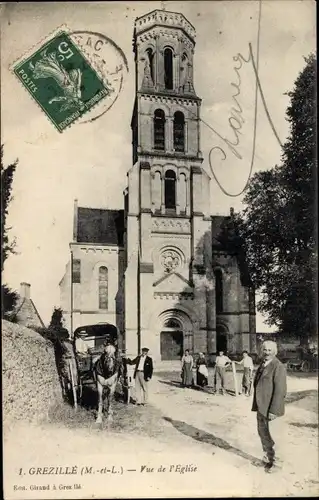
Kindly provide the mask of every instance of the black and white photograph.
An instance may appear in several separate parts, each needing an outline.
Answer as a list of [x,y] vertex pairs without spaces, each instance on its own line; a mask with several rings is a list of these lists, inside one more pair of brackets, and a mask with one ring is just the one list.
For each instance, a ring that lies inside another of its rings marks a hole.
[[313,497],[319,495],[318,426],[318,325],[317,308],[316,3],[312,0],[199,0],[195,1],[1,2],[1,259],[3,466],[5,500],[140,498],[216,498]]

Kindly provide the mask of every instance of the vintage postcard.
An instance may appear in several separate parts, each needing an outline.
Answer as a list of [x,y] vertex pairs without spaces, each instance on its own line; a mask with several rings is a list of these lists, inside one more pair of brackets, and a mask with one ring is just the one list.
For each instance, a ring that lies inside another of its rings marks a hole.
[[315,2],[311,0],[28,2],[1,2],[1,136],[2,342],[4,499],[9,500],[135,498],[293,497],[318,495],[318,351],[316,303],[316,134],[315,101],[316,97]]

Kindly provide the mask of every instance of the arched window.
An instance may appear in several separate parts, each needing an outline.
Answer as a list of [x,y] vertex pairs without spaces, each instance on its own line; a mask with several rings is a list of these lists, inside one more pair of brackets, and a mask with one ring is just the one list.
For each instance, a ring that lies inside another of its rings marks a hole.
[[171,48],[166,48],[164,51],[164,79],[165,89],[172,90],[173,88],[173,52]]
[[154,114],[154,149],[159,150],[165,150],[165,114],[163,110],[159,109],[157,109]]
[[152,49],[150,48],[149,47],[146,51],[146,52],[148,59],[150,70],[151,77],[154,84],[154,53]]
[[216,329],[216,351],[218,352],[220,351],[227,352],[228,337],[229,333],[228,328],[224,325],[217,324]]
[[216,310],[216,314],[222,313],[223,311],[223,275],[221,270],[220,269],[216,269],[215,271],[214,269],[215,281],[215,298]]
[[175,151],[180,152],[184,152],[185,148],[185,122],[184,115],[182,112],[178,111],[174,114],[173,131],[173,139],[174,147]]
[[181,327],[181,325],[179,321],[173,318],[169,318],[171,319],[166,320],[164,326],[166,328],[176,328],[180,329]]
[[174,171],[172,170],[168,170],[165,175],[165,208],[170,209],[176,209],[176,175]]
[[99,269],[99,309],[102,309],[107,310],[108,308],[108,271],[107,267],[103,266],[102,265]]

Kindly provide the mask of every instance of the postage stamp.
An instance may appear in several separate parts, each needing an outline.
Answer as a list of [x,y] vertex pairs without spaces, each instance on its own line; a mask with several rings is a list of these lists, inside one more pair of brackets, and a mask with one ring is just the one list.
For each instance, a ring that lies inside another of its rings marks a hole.
[[91,63],[108,87],[113,90],[108,97],[102,100],[87,113],[80,118],[77,123],[86,123],[94,121],[102,116],[114,106],[123,88],[126,76],[129,71],[128,62],[125,54],[122,49],[118,46],[116,42],[104,34],[96,32],[78,30],[69,34],[71,38],[81,51]]
[[12,66],[13,72],[46,114],[60,133],[81,117],[114,91],[111,85],[104,79],[100,75],[71,38],[70,34],[65,30],[60,30],[54,36]]

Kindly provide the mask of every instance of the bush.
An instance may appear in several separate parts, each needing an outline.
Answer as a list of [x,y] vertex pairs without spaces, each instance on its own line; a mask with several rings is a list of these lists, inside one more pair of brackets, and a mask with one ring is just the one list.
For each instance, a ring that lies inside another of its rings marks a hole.
[[1,288],[1,295],[2,303],[1,314],[2,318],[12,322],[15,322],[15,308],[18,298],[18,294],[14,291],[13,291],[6,285],[2,285]]

